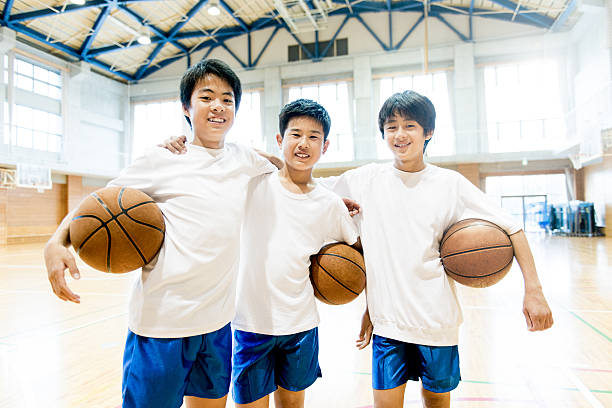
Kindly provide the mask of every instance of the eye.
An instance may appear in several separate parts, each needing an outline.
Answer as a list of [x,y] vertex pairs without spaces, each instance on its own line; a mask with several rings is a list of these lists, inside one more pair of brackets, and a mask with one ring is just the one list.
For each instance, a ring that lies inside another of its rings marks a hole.
[[224,102],[228,104],[233,104],[234,101],[231,99],[225,99]]

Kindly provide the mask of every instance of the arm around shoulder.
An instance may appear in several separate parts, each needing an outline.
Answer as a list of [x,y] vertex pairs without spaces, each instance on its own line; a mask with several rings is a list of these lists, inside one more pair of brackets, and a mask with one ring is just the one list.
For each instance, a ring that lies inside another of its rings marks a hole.
[[551,327],[553,323],[552,313],[550,308],[543,293],[541,284],[537,273],[534,259],[526,237],[522,230],[510,235],[511,242],[514,248],[515,257],[521,269],[523,275],[525,292],[524,296],[523,311],[529,331],[534,331],[545,330]]

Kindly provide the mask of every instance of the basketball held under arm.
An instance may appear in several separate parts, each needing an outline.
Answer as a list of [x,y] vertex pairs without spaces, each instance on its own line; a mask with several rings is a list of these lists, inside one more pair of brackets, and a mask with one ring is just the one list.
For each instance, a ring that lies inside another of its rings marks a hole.
[[65,279],[65,272],[67,268],[71,276],[75,279],[80,279],[80,273],[77,267],[75,259],[68,247],[70,245],[69,228],[74,210],[63,219],[60,225],[45,246],[44,251],[44,259],[49,281],[56,296],[65,301],[70,301],[76,303],[80,303],[80,296],[74,293],[68,286]]
[[523,275],[525,292],[524,296],[523,311],[529,331],[534,331],[545,330],[551,327],[553,323],[553,319],[551,310],[544,296],[539,278],[537,272],[534,259],[526,237],[522,230],[511,235],[510,238],[514,249],[515,257],[521,269]]

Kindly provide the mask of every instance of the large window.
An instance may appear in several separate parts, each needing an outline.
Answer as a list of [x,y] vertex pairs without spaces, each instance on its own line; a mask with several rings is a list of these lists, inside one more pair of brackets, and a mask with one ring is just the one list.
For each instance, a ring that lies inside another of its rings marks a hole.
[[262,126],[261,92],[257,91],[247,91],[242,94],[240,106],[236,115],[235,121],[233,126],[228,133],[225,141],[237,143],[258,149],[265,150]]
[[58,72],[30,62],[20,58],[15,58],[14,69],[14,83],[16,87],[41,95],[49,97],[57,100],[61,100],[62,81],[61,74]]
[[3,103],[3,135],[2,143],[20,149],[29,149],[58,154],[62,152],[63,134],[62,103],[62,80],[61,73],[57,70],[45,67],[38,63],[30,62],[21,56],[17,57],[10,53],[3,56],[3,80],[7,85],[12,77],[12,87],[8,87],[6,92],[7,98]]
[[558,65],[554,60],[535,61],[486,67],[484,71],[487,127],[489,146],[489,151],[494,152],[545,150],[555,149],[565,138],[565,127],[562,114]]
[[133,159],[142,155],[146,149],[152,147],[170,137],[184,134],[183,125],[185,121],[180,102],[177,100],[170,100],[166,101],[162,101],[134,104],[134,127],[131,158]]
[[345,81],[333,82],[289,87],[285,98],[287,103],[291,102],[297,99],[304,98],[316,101],[325,107],[331,118],[332,122],[330,132],[328,138],[329,142],[329,146],[326,152],[321,158],[320,162],[343,162],[353,160],[354,156],[352,129],[351,125],[352,121],[351,109],[353,105],[349,95],[349,84]]
[[[377,114],[380,108],[388,97],[395,93],[412,90],[428,97],[432,102],[436,110],[436,125],[433,137],[426,148],[426,155],[431,156],[447,156],[455,153],[455,140],[454,129],[451,118],[450,105],[446,72],[439,72],[430,74],[393,76],[379,79],[379,100]],[[377,153],[379,159],[389,159],[393,157],[385,142],[378,132],[377,143]]]

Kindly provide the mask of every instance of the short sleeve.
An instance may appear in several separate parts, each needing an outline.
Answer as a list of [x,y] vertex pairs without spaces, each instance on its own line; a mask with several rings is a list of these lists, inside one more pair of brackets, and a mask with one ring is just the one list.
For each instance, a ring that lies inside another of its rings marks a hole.
[[247,170],[247,174],[252,178],[265,174],[273,172],[277,170],[276,166],[271,163],[268,159],[258,154],[254,149],[250,148],[242,147],[245,151],[247,157],[248,165]]
[[338,199],[334,201],[333,211],[330,211],[330,215],[335,219],[330,220],[329,225],[332,227],[329,233],[328,241],[341,242],[345,242],[350,245],[352,245],[357,241],[358,235],[357,228],[342,200],[338,196]]
[[359,169],[355,169],[349,170],[338,176],[334,176],[322,178],[317,178],[316,181],[324,187],[340,196],[340,197],[349,198],[359,202],[360,198],[360,188],[362,184],[359,180]]
[[151,152],[149,151],[143,155],[135,159],[133,163],[123,169],[120,173],[118,177],[110,181],[106,186],[118,186],[134,188],[144,192],[150,195],[152,194],[153,180],[154,172],[151,164],[150,157]]
[[458,190],[461,204],[460,209],[461,213],[458,219],[473,218],[480,218],[493,223],[504,229],[509,236],[523,229],[522,226],[509,214],[488,196],[463,176],[458,175]]

